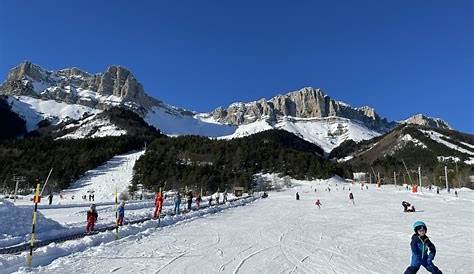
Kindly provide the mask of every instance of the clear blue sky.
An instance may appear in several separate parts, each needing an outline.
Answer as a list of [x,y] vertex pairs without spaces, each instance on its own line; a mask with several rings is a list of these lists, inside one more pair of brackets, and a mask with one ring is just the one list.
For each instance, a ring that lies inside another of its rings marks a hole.
[[356,106],[368,105],[374,107],[379,114],[391,120],[400,120],[418,112],[443,118],[458,130],[474,133],[473,46],[473,5],[471,0],[441,1],[225,1],[8,1],[0,1],[0,74],[3,81],[9,69],[23,60],[29,60],[48,69],[57,69],[75,66],[90,72],[102,72],[109,64],[120,64],[131,69],[149,94],[174,105],[198,111],[207,111],[237,101],[249,101],[310,86],[323,88],[330,96]]

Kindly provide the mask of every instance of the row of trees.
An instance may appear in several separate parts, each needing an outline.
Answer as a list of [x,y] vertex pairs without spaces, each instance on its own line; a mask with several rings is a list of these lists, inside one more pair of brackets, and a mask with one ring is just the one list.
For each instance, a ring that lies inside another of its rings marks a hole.
[[270,130],[246,137],[232,140],[211,140],[207,138],[195,136],[183,136],[175,138],[161,137],[151,143],[145,155],[140,158],[135,164],[132,191],[136,191],[138,183],[147,188],[156,190],[160,187],[181,189],[185,187],[213,191],[227,189],[237,186],[251,188],[253,175],[260,172],[267,173],[278,173],[300,179],[323,178],[342,173],[340,167],[335,163],[327,161],[321,157],[323,152],[321,148],[298,137],[291,133],[281,130]]

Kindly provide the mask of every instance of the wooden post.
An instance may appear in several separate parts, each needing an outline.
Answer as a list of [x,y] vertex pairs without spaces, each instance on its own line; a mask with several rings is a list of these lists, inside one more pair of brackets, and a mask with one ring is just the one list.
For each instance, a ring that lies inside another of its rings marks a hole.
[[422,192],[422,186],[421,171],[421,166],[418,167],[419,182],[420,191]]
[[448,181],[447,166],[445,166],[445,178],[446,188],[448,193],[450,192],[449,187]]

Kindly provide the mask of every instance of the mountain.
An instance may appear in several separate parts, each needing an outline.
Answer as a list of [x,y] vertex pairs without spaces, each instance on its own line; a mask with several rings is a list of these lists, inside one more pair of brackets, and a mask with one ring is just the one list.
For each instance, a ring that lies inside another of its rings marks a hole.
[[[323,148],[326,155],[345,141],[352,140],[357,142],[370,139],[390,131],[399,124],[380,117],[373,108],[366,106],[355,108],[345,103],[332,99],[320,89],[308,87],[271,98],[245,103],[234,103],[226,108],[220,107],[208,113],[200,113],[169,105],[148,95],[143,87],[129,70],[120,66],[111,66],[101,73],[92,74],[76,68],[68,68],[55,71],[50,71],[26,61],[11,69],[5,82],[0,85],[0,95],[5,95],[12,111],[18,114],[26,123],[26,130],[30,132],[46,125],[51,125],[60,127],[74,122],[81,124],[81,129],[69,137],[77,136],[92,137],[122,134],[119,130],[88,131],[87,129],[103,127],[107,129],[120,128],[101,118],[99,113],[110,108],[118,107],[130,110],[136,113],[148,123],[168,135],[198,135],[221,139],[239,138],[270,129],[282,129],[293,133],[298,136]],[[443,128],[449,128],[448,124],[441,120],[422,116],[415,116],[401,122],[420,124]]]
[[433,128],[448,129],[452,129],[447,122],[443,121],[442,119],[436,118],[428,117],[422,114],[417,114],[403,121],[401,121],[401,123],[418,125],[425,126]]
[[[449,182],[455,182],[458,187],[467,185],[472,188],[472,183],[469,177],[474,171],[474,135],[462,133],[453,130],[436,128],[411,124],[402,124],[389,132],[376,138],[357,143],[350,140],[345,142],[331,152],[329,158],[345,165],[346,170],[354,172],[380,173],[388,181],[393,182],[394,171],[400,177],[399,181],[407,182],[410,177],[413,183],[418,179],[418,166],[422,169],[422,179],[425,183],[444,185],[444,166],[448,167]],[[411,173],[409,177],[404,176]]]

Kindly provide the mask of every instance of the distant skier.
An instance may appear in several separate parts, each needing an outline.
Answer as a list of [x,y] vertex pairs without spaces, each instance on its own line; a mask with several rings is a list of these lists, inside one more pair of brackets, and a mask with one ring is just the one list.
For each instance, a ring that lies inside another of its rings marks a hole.
[[436,193],[439,194],[439,187],[437,187]]
[[154,203],[155,203],[155,208],[153,216],[153,218],[158,218],[158,215],[161,214],[162,210],[163,202],[163,197],[161,192],[157,192]]
[[263,198],[267,198],[268,197],[268,193],[264,191],[264,192],[261,197]]
[[86,231],[87,233],[91,233],[94,229],[95,224],[98,218],[98,214],[96,210],[96,206],[95,204],[91,204],[90,208],[87,212],[87,220]]
[[416,221],[413,226],[415,232],[412,236],[410,245],[412,253],[411,261],[411,265],[407,268],[404,274],[415,274],[419,270],[420,266],[424,266],[427,271],[434,274],[443,274],[433,263],[436,253],[436,249],[433,243],[429,239],[426,235],[427,229],[425,223],[421,221]]
[[212,194],[210,197],[209,195],[208,206],[211,206],[212,204],[212,200],[213,202]]
[[317,205],[320,210],[322,204],[321,203],[319,199],[317,199],[315,203],[316,207]]
[[122,201],[117,209],[118,216],[117,223],[118,226],[122,226],[123,225],[125,209],[125,203],[126,202]]
[[218,191],[216,194],[216,205],[219,205],[220,195],[220,194]]
[[191,211],[192,203],[193,195],[191,191],[190,191],[187,196],[187,210],[190,211]]
[[458,197],[458,193],[456,189],[455,192],[455,196]]
[[228,193],[226,189],[223,195],[223,203],[226,203],[228,198]]
[[328,190],[329,193],[331,190],[331,188],[330,187],[327,188]]
[[296,200],[300,200],[300,196],[298,192],[296,192]]
[[404,212],[407,212],[409,207],[412,205],[408,202],[404,201],[402,201],[402,205],[404,209]]
[[197,208],[199,209],[200,208],[200,204],[202,200],[201,196],[199,193],[195,200]]
[[354,197],[352,192],[350,192],[349,194],[349,198],[352,202],[354,206],[355,204]]
[[48,197],[49,205],[51,205],[53,200],[53,195],[51,192]]
[[181,195],[180,194],[178,191],[176,195],[174,198],[174,213],[176,214],[180,214]]

